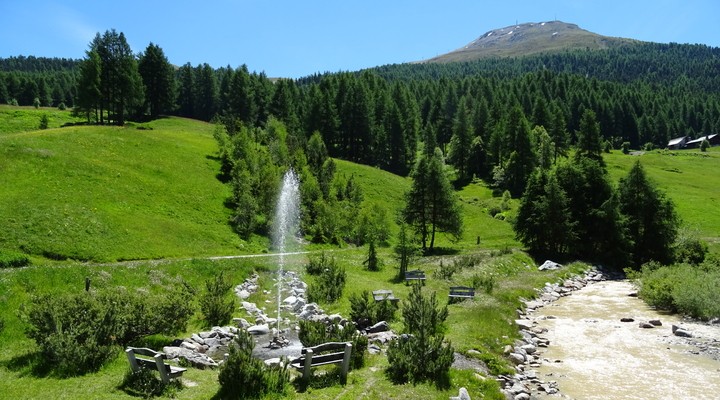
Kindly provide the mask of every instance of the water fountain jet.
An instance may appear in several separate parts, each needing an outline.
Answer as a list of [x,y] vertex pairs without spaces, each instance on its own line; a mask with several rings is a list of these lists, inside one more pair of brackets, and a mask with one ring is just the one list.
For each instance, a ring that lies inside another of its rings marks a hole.
[[293,170],[289,169],[284,175],[281,190],[277,202],[272,235],[273,245],[275,249],[279,252],[279,262],[277,280],[277,333],[274,339],[275,341],[281,333],[280,321],[281,323],[282,290],[283,272],[285,260],[284,259],[289,244],[295,239],[299,226],[300,202],[299,181],[297,176]]

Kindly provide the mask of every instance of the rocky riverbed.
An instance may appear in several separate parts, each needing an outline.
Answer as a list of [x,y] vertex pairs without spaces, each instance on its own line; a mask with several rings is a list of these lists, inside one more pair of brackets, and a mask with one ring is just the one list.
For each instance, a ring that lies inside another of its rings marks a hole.
[[585,277],[574,278],[560,284],[546,284],[536,300],[526,302],[526,309],[516,322],[524,339],[506,349],[508,357],[516,363],[517,374],[499,378],[509,399],[524,399],[550,397],[597,399],[713,398],[720,389],[720,365],[717,358],[720,351],[720,325],[692,322],[673,315],[662,314],[651,309],[635,296],[632,284],[615,276],[608,276],[593,268]]

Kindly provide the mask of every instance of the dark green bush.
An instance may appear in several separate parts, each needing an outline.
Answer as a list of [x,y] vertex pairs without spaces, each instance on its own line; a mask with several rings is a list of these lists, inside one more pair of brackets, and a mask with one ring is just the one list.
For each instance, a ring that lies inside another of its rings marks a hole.
[[326,303],[332,303],[341,297],[345,285],[346,277],[345,269],[337,266],[332,258],[332,262],[328,263],[321,273],[315,277],[314,281],[309,284],[307,291],[308,300],[311,302]]
[[472,277],[472,281],[471,286],[476,289],[481,290],[488,294],[491,294],[494,288],[495,284],[495,278],[492,274],[486,273],[480,274],[474,274]]
[[149,369],[143,368],[135,372],[131,370],[127,371],[119,388],[131,396],[140,397],[146,399],[166,395],[172,397],[175,391],[182,389],[182,385],[179,380],[170,381],[168,385],[164,383],[157,377],[157,373]]
[[329,342],[351,342],[352,346],[351,360],[350,364],[351,368],[356,369],[361,368],[364,364],[364,356],[368,346],[368,340],[366,336],[359,333],[352,325],[343,326],[336,324],[327,325],[323,322],[302,320],[299,323],[300,329],[299,338],[304,347],[310,347]]
[[308,264],[305,267],[307,273],[311,275],[318,275],[327,269],[335,266],[335,261],[334,257],[329,257],[323,251],[320,255],[310,255]]
[[630,150],[630,142],[626,142],[628,141],[622,143],[621,148],[623,154],[629,154]]
[[205,281],[206,290],[200,299],[200,310],[204,317],[206,326],[219,326],[227,324],[232,319],[232,314],[235,308],[235,297],[231,294],[232,283],[225,279],[222,271],[213,278]]
[[67,107],[66,106],[64,102],[60,102],[58,106],[58,109],[62,111],[66,110]]
[[676,261],[697,265],[701,264],[705,259],[708,252],[708,247],[707,243],[695,237],[688,237],[679,240],[675,247],[675,255]]
[[37,127],[41,130],[48,129],[49,125],[49,119],[47,115],[48,114],[43,114],[40,118],[39,127]]
[[376,323],[382,321],[392,322],[395,318],[395,313],[398,308],[398,303],[389,300],[385,300],[376,302],[371,295],[369,291],[366,290],[359,293],[354,293],[349,296],[350,306],[351,306],[350,317],[353,322],[357,325],[358,329],[363,329]]
[[284,359],[281,366],[266,366],[263,361],[252,356],[252,352],[255,343],[251,335],[244,331],[240,331],[231,347],[230,345],[227,361],[220,368],[218,379],[220,384],[219,399],[235,399],[258,398],[274,393],[281,394],[285,392],[289,377],[288,367],[289,363]]
[[24,254],[16,252],[10,251],[6,251],[0,250],[0,268],[13,268],[24,267],[30,265],[30,260],[28,256]]
[[37,342],[43,363],[49,367],[59,376],[74,376],[97,370],[102,364],[116,355],[119,348],[141,337],[158,333],[169,334],[184,330],[193,311],[190,300],[182,294],[168,292],[155,295],[135,293],[120,289],[109,290],[35,296],[20,317],[27,323],[26,335]]

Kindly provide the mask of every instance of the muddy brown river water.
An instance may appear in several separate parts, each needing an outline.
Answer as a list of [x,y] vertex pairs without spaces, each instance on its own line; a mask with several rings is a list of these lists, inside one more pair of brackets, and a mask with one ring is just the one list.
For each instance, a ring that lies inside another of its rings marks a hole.
[[[708,343],[712,349],[719,344],[720,326],[686,322],[677,316],[658,313],[638,298],[628,296],[634,289],[631,283],[624,281],[605,281],[590,285],[539,310],[535,315],[539,326],[549,330],[543,336],[550,339],[550,345],[541,357],[546,360],[537,371],[543,381],[557,381],[561,394],[576,399],[720,399],[720,362],[698,351],[697,342]],[[671,329],[673,323],[693,333],[696,338],[689,340],[673,336]],[[659,319],[663,325],[652,329],[641,329],[638,322]],[[619,322],[624,317],[634,318],[635,322]]]

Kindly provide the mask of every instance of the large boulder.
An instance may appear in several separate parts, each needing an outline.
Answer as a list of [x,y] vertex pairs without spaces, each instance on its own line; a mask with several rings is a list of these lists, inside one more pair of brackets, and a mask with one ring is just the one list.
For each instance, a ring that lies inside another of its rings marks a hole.
[[259,324],[261,325],[256,325],[252,326],[247,329],[247,332],[253,335],[259,335],[266,334],[270,333],[270,328],[268,324]]
[[192,366],[200,369],[213,368],[219,365],[211,358],[204,354],[195,352],[181,347],[168,346],[163,348],[163,351],[168,359],[184,360]]
[[561,268],[562,266],[561,264],[554,262],[550,260],[546,260],[542,265],[538,267],[538,270],[542,271],[547,270],[555,270]]
[[368,333],[375,333],[389,331],[390,329],[389,324],[385,321],[381,321],[366,329],[367,334]]

